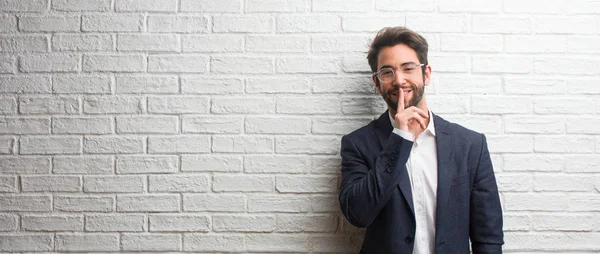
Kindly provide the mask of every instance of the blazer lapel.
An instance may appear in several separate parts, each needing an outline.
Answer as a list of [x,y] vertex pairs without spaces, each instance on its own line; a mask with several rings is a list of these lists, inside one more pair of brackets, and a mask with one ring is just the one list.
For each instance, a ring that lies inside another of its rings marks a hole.
[[455,170],[454,169],[455,165],[454,160],[454,147],[451,134],[450,123],[436,115],[434,115],[434,122],[436,133],[436,137],[438,168],[437,209],[438,218],[448,199],[451,185]]
[[[379,118],[376,122],[377,127],[375,130],[375,132],[380,144],[380,147],[383,148],[383,146],[387,141],[392,132],[393,128],[390,120],[388,111],[386,110]],[[406,169],[397,169],[401,171],[401,179],[399,184],[399,188],[401,192],[413,214],[414,214],[414,210],[410,180]]]

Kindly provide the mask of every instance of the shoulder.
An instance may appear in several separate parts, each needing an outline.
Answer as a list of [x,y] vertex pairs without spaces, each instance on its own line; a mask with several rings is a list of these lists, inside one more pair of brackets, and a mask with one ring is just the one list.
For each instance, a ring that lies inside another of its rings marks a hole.
[[342,141],[347,140],[351,140],[354,142],[359,142],[363,140],[366,140],[374,138],[374,132],[376,128],[376,121],[378,120],[372,120],[370,123],[358,129],[357,129],[350,133],[343,136]]
[[481,145],[485,136],[484,134],[468,128],[463,126],[458,123],[451,122],[446,120],[438,115],[434,115],[435,120],[436,126],[435,125],[436,130],[440,129],[440,131],[445,131],[453,137],[460,143],[464,143],[470,145]]

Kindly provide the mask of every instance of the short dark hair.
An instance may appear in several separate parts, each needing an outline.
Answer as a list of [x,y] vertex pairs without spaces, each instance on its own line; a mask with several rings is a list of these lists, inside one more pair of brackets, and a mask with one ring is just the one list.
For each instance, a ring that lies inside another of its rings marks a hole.
[[415,51],[420,62],[426,65],[428,64],[427,58],[428,50],[428,44],[425,38],[417,33],[407,28],[398,26],[396,27],[386,27],[380,30],[375,37],[371,45],[367,56],[368,62],[373,72],[377,72],[377,66],[378,54],[383,47],[394,46],[399,44],[403,44],[409,47]]

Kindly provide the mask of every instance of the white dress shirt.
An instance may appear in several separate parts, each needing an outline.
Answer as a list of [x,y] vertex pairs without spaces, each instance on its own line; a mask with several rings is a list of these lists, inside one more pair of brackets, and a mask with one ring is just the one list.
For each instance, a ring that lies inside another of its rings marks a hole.
[[[437,169],[437,146],[435,138],[435,129],[431,111],[429,111],[430,121],[425,131],[418,135],[416,139],[412,133],[395,128],[392,131],[403,138],[414,142],[410,155],[406,164],[408,173],[410,179],[416,223],[413,254],[423,254],[434,253],[435,247],[435,228],[437,185],[438,174]],[[391,115],[389,116],[393,127],[395,122]]]

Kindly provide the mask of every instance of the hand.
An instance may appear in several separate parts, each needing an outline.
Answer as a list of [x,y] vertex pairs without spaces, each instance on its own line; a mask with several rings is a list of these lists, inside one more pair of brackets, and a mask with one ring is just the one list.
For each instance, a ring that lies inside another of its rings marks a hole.
[[413,106],[405,109],[404,98],[404,91],[400,87],[399,92],[398,107],[396,111],[396,115],[394,116],[395,122],[395,128],[412,133],[416,138],[422,131],[426,129],[427,124],[428,113],[417,107]]

